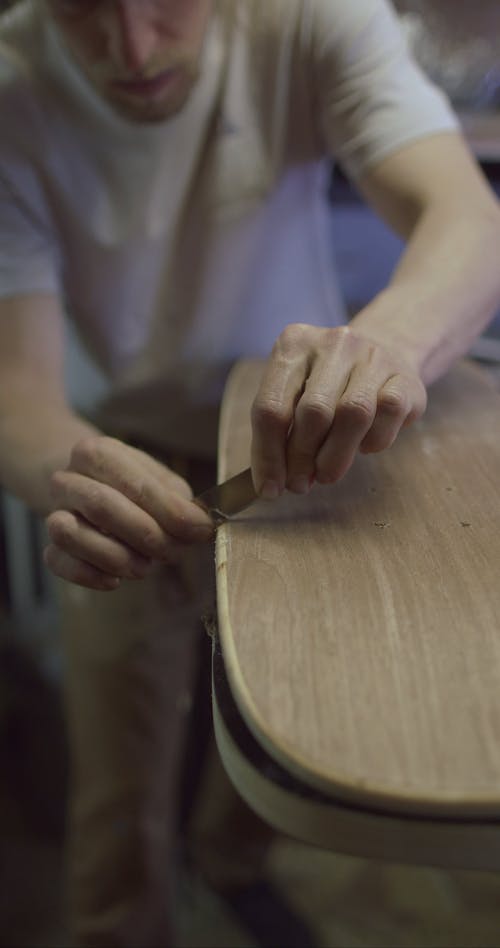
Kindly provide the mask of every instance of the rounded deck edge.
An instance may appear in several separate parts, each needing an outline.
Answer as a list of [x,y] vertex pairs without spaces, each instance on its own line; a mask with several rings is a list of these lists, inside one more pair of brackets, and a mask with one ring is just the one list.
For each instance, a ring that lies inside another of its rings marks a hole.
[[500,821],[446,819],[411,816],[392,815],[349,805],[303,783],[280,766],[257,741],[246,725],[234,702],[225,675],[222,656],[217,644],[214,649],[213,672],[213,709],[215,738],[224,767],[236,790],[256,813],[280,832],[306,843],[348,855],[396,863],[433,866],[443,868],[500,871]]

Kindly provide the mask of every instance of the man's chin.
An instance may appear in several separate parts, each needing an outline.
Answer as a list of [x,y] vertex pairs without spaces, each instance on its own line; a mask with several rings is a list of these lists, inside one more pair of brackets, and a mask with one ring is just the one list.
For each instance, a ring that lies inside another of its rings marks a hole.
[[139,124],[159,124],[172,118],[182,110],[188,101],[198,77],[190,75],[176,90],[170,90],[162,96],[135,95],[107,89],[100,92],[102,96],[119,116],[127,120]]
[[106,101],[121,118],[139,124],[159,124],[172,118],[182,110],[189,98],[189,92],[184,97],[166,101],[146,101],[126,100],[122,97],[107,96]]
[[169,102],[164,104],[156,102],[152,103],[136,102],[125,102],[121,99],[113,99],[108,96],[107,102],[119,116],[124,119],[139,124],[159,124],[172,118],[181,111],[190,96],[187,96],[181,101],[173,103]]

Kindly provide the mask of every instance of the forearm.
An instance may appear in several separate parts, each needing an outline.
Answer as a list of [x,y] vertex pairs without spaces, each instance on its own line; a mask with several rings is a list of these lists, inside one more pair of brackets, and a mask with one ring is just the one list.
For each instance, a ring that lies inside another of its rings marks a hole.
[[500,244],[500,213],[492,202],[491,211],[476,213],[469,207],[458,213],[456,208],[445,209],[433,205],[423,213],[414,228],[406,250],[388,287],[352,320],[351,328],[401,354],[408,363],[416,368],[425,384],[429,384],[447,370],[457,358],[466,353],[474,339],[488,324],[500,306],[500,268],[498,264],[498,248]]
[[8,400],[0,400],[0,485],[14,494],[39,514],[46,515],[52,508],[50,492],[50,476],[56,469],[66,467],[73,446],[78,440],[97,431],[93,426],[77,416],[62,401],[38,396],[36,391],[15,395],[11,388]]

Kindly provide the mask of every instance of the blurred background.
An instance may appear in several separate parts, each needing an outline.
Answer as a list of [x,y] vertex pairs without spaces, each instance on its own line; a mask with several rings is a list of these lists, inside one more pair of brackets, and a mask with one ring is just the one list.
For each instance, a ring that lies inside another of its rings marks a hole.
[[[64,814],[68,765],[61,706],[62,665],[58,642],[58,617],[50,578],[41,566],[40,553],[43,546],[43,525],[12,497],[0,492],[0,946],[54,946],[68,944],[62,907]],[[500,945],[500,876],[383,865],[314,850],[281,838],[271,858],[271,871],[286,894],[312,922],[323,945],[374,948],[380,946],[448,947]],[[397,0],[396,5],[410,46],[425,70],[451,97],[473,149],[497,193],[500,188],[500,0]],[[364,205],[338,169],[332,172],[332,253],[337,258],[342,290],[351,315],[386,284],[403,246]],[[185,892],[184,944],[195,946],[252,945],[252,940],[202,886]],[[99,391],[103,381],[69,332],[68,388],[75,403],[85,408]],[[491,365],[500,364],[500,313],[473,352]],[[0,11],[11,3],[0,0]]]

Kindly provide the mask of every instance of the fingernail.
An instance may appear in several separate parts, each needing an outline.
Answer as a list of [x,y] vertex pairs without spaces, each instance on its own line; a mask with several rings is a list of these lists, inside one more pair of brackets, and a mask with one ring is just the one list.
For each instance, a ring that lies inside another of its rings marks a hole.
[[117,589],[121,584],[121,578],[117,577],[109,576],[105,576],[107,577],[103,577],[103,589],[111,591]]
[[192,538],[195,542],[198,541],[202,542],[209,540],[213,537],[215,530],[215,525],[213,522],[209,525],[201,525],[192,530]]
[[319,471],[316,475],[317,482],[321,485],[328,485],[334,483],[334,478],[330,475],[326,473],[319,473]]
[[270,500],[276,499],[279,496],[280,492],[278,484],[275,481],[267,480],[263,482],[260,491],[260,495],[263,499]]
[[289,489],[293,492],[299,494],[308,494],[311,486],[310,478],[306,476],[298,476],[291,479],[289,485]]
[[144,558],[145,559],[133,559],[130,565],[127,575],[127,579],[143,579],[152,571],[154,564],[153,560]]

